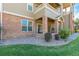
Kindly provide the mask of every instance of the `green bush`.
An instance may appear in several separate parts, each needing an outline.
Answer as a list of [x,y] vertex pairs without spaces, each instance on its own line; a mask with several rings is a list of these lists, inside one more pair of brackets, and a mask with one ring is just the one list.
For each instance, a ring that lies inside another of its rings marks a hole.
[[60,30],[59,34],[60,38],[65,39],[70,35],[70,31],[67,29],[64,29]]
[[48,42],[52,39],[52,34],[50,33],[45,33],[44,38],[45,36],[45,41]]

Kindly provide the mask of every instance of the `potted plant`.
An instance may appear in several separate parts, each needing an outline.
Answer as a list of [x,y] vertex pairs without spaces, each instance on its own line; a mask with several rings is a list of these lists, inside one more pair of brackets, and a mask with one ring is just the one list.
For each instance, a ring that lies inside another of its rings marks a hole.
[[55,34],[55,40],[59,40],[59,34]]
[[52,39],[52,34],[50,33],[45,33],[44,38],[45,36],[45,41],[48,42]]

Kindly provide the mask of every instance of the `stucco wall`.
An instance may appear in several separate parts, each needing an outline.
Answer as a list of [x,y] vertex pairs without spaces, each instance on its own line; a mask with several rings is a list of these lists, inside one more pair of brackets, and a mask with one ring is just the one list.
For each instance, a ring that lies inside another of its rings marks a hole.
[[65,27],[70,29],[70,14],[66,14],[68,15],[64,15],[64,25]]
[[74,19],[72,14],[66,14],[68,15],[64,15],[64,27],[65,27],[69,29],[70,29],[70,30],[73,34],[74,30],[74,23],[73,19]]
[[44,13],[45,15],[45,9],[43,9],[41,10],[35,14],[33,16],[35,20],[40,18],[43,17]]
[[[3,39],[7,39],[20,37],[27,36],[25,37],[30,36],[33,34],[33,31],[29,32],[23,32],[22,30],[21,21],[20,23],[21,19],[25,19],[25,18],[12,15],[3,13],[3,20],[2,18],[3,24]],[[33,22],[32,19],[27,19],[29,20]],[[33,25],[32,24],[32,26],[33,26]]]

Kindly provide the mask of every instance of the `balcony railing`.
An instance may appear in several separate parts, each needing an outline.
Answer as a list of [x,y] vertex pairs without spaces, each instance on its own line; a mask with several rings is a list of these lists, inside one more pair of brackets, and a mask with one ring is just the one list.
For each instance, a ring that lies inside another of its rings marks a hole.
[[41,4],[39,6],[34,8],[34,12],[35,12],[44,6],[45,5]]
[[35,8],[34,13],[35,14],[36,14],[42,10],[44,10],[45,7],[46,9],[46,13],[50,15],[47,15],[51,17],[56,17],[61,15],[61,11],[60,8],[55,9],[55,8],[48,4],[44,5],[45,4],[40,4],[39,6]]
[[46,5],[54,11],[56,12],[54,13],[60,14],[61,13],[61,9],[59,8],[55,9],[55,8],[48,4]]

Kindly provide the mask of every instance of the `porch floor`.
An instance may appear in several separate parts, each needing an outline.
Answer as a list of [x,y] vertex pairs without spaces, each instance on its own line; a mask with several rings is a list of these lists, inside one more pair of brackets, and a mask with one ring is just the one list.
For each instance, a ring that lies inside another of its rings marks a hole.
[[3,44],[0,44],[1,45],[10,45],[23,44],[29,44],[41,46],[58,46],[67,44],[77,38],[78,35],[79,37],[79,33],[74,33],[74,34],[69,36],[67,41],[61,40],[63,39],[57,40],[53,39],[49,42],[47,42],[43,39],[34,37],[30,37],[26,38],[28,37],[21,38],[11,39],[5,40],[1,43]]

